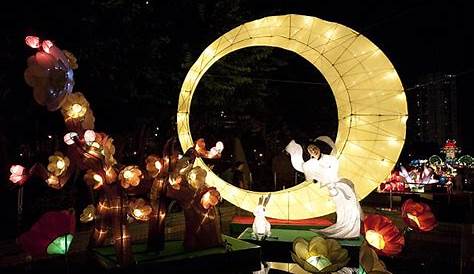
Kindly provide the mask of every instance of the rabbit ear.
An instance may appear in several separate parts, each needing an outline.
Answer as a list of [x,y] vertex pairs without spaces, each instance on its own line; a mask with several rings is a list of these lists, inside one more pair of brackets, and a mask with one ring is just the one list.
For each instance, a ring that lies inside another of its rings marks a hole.
[[259,201],[258,205],[262,205],[264,197],[263,199],[263,197],[262,195],[259,199]]
[[264,208],[268,203],[270,199],[271,195],[271,193],[269,193],[267,197],[265,199],[263,204]]

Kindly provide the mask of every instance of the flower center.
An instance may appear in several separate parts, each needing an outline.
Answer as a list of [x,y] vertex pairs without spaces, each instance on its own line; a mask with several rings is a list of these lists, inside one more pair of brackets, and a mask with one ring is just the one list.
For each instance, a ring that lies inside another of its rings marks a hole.
[[103,180],[102,176],[101,176],[98,174],[94,174],[93,177],[94,180],[99,183],[102,183]]
[[385,242],[382,235],[377,232],[373,230],[368,230],[366,233],[365,237],[368,243],[374,247],[380,250],[381,250],[384,248],[385,244]]
[[133,215],[138,218],[142,217],[144,215],[141,209],[134,209],[133,211]]
[[155,164],[155,168],[159,171],[161,169],[162,165],[160,161],[155,161],[154,166]]
[[319,270],[321,270],[332,264],[326,257],[322,256],[312,256],[308,258],[307,257],[306,262],[307,262],[315,267]]
[[418,216],[413,215],[409,213],[407,213],[407,216],[408,218],[416,223],[418,227],[420,227],[420,223],[417,217]]
[[61,159],[59,159],[56,163],[57,168],[61,170],[65,167],[65,162]]
[[133,176],[133,173],[130,171],[128,170],[123,173],[123,177],[128,180],[129,178],[130,180]]
[[74,104],[73,104],[71,108],[72,110],[73,115],[78,116],[82,110],[82,106],[80,104],[76,103]]

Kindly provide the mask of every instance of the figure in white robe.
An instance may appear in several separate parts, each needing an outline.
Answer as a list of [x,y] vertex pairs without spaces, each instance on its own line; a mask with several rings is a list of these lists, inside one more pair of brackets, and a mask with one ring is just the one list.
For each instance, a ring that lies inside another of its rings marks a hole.
[[312,230],[327,237],[336,238],[354,238],[359,236],[360,232],[360,222],[362,215],[362,211],[354,190],[354,185],[350,180],[338,177],[339,162],[335,156],[331,155],[322,154],[317,146],[313,145],[308,145],[308,151],[312,158],[305,162],[303,159],[303,148],[293,140],[286,146],[286,151],[290,154],[293,167],[297,170],[304,173],[306,180],[315,180],[320,183],[321,187],[327,187],[330,195],[336,207],[337,220],[336,223],[326,228],[318,230]]

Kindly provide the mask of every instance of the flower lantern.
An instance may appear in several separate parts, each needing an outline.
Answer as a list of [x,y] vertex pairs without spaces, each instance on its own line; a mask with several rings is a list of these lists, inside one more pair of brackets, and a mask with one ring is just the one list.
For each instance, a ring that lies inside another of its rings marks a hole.
[[10,169],[11,174],[9,178],[10,181],[15,184],[20,185],[21,185],[27,180],[28,176],[24,167],[20,165],[12,165]]
[[304,239],[299,237],[293,241],[293,251],[291,254],[293,260],[305,270],[314,273],[328,273],[337,271],[349,262],[348,250],[342,248],[336,240],[332,239],[327,239],[317,236],[311,239],[309,243]]
[[203,194],[201,200],[201,206],[202,204],[203,208],[208,209],[218,204],[220,200],[220,194],[215,187],[211,187]]
[[364,231],[365,237],[368,243],[373,247],[374,247],[377,254],[389,256],[394,255],[400,253],[405,243],[404,237],[390,219],[382,215],[372,214],[368,214],[364,220]]
[[150,217],[151,211],[152,213],[152,208],[151,206],[146,204],[145,200],[141,198],[134,200],[129,203],[129,214],[135,219],[141,221],[148,221]]
[[137,167],[139,166],[128,166],[126,167],[120,171],[119,175],[119,179],[122,187],[124,188],[128,188],[131,186],[138,186],[139,183],[143,176],[141,170]]
[[402,216],[405,223],[411,228],[415,230],[424,232],[431,231],[437,225],[437,221],[429,206],[427,204],[420,202],[416,202],[411,199],[408,199],[403,203],[402,208]]
[[36,54],[32,56],[28,59],[28,67],[25,71],[24,76],[26,83],[33,88],[34,99],[41,105],[45,105],[49,111],[54,111],[60,108],[73,89],[74,84],[73,75],[73,69],[68,61],[73,59],[67,57],[64,53],[49,40],[45,40],[41,42],[39,38],[34,36],[26,36],[25,43],[29,46],[38,50]]
[[158,156],[154,155],[150,155],[146,158],[145,163],[146,161],[146,169],[150,175],[152,177],[156,177],[161,171],[163,167],[163,165],[162,161]]
[[66,99],[61,109],[61,112],[66,120],[75,119],[80,119],[84,118],[85,115],[89,108],[89,104],[82,93],[80,92],[77,92],[70,94]]
[[84,180],[88,185],[93,187],[93,189],[98,189],[104,184],[105,180],[103,174],[101,174],[93,170],[88,170],[84,176]]
[[96,215],[96,210],[94,205],[90,204],[85,208],[80,216],[80,222],[85,223],[87,223],[95,219]]
[[69,166],[70,162],[68,157],[64,156],[61,152],[55,152],[54,155],[50,156],[48,160],[49,160],[49,164],[48,164],[47,168],[50,173],[55,176],[59,176],[63,175]]

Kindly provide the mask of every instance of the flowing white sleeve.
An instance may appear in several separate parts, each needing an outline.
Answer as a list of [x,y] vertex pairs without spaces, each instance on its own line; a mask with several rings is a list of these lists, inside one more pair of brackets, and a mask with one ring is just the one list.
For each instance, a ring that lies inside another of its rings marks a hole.
[[291,162],[294,169],[300,172],[303,172],[303,162],[304,164],[303,155],[303,151],[302,147],[293,140],[287,145],[288,146],[284,149],[290,154],[291,158]]

